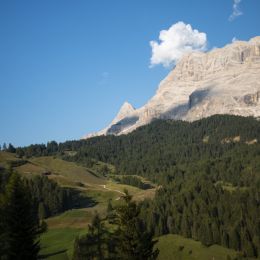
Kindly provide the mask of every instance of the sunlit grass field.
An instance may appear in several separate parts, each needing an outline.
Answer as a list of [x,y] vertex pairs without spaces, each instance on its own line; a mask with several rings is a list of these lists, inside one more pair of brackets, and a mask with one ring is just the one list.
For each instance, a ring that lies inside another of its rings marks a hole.
[[[234,259],[238,256],[238,252],[218,245],[213,245],[209,247],[203,246],[201,242],[190,239],[185,238],[181,236],[177,235],[169,234],[171,235],[160,236],[159,240],[157,245],[160,251],[158,259],[161,260],[217,260],[221,260]],[[249,258],[244,258],[247,259]]]

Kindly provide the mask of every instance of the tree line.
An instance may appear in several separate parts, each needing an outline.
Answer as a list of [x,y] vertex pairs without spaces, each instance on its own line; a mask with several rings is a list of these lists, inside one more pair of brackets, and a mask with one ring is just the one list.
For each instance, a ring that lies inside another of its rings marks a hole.
[[146,183],[144,182],[139,178],[135,176],[113,176],[113,179],[118,182],[122,184],[124,184],[140,188],[141,189],[148,189],[152,187],[149,183]]
[[49,179],[45,176],[35,176],[29,179],[24,179],[25,184],[27,188],[31,191],[33,198],[38,206],[38,210],[39,216],[42,219],[52,216],[56,215],[65,211],[73,208],[77,208],[86,207],[90,205],[93,205],[94,201],[86,196],[82,194],[77,190],[72,188],[60,187],[56,182]]

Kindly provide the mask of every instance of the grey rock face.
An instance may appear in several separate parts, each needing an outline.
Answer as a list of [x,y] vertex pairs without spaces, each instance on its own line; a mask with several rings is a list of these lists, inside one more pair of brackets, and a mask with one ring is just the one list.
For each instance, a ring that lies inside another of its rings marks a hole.
[[237,41],[220,49],[215,49],[207,53],[195,52],[189,54],[185,56],[160,84],[154,97],[146,104],[142,107],[138,109],[134,109],[128,102],[124,104],[116,117],[108,127],[99,132],[86,136],[114,134],[117,135],[128,133],[134,130],[138,127],[147,124],[156,118],[169,119],[179,119],[193,121],[216,114],[232,114],[236,115],[260,117],[260,35],[246,42],[242,41]]

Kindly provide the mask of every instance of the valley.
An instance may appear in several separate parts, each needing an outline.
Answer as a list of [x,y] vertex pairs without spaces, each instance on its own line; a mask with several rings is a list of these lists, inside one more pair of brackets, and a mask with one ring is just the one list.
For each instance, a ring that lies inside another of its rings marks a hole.
[[[125,188],[133,196],[133,200],[140,205],[140,217],[159,241],[156,245],[160,251],[157,259],[172,259],[171,254],[180,259],[248,259],[258,252],[258,240],[259,210],[260,152],[259,154],[260,125],[257,119],[223,115],[225,116],[215,116],[192,123],[169,121],[156,121],[127,135],[118,137],[110,136],[78,141],[70,141],[58,144],[50,143],[40,149],[37,145],[16,149],[16,152],[0,151],[0,166],[2,170],[10,168],[28,180],[32,180],[40,176],[58,184],[60,188],[76,197],[63,210],[59,209],[57,214],[54,208],[45,219],[49,229],[41,235],[41,257],[45,259],[72,259],[75,237],[87,234],[89,225],[97,212],[107,227],[113,229],[106,219],[109,202],[115,208],[121,205],[121,199],[125,194]],[[50,208],[52,202],[47,202]],[[256,140],[253,144],[249,140]]]
[[73,245],[75,237],[79,235],[87,233],[87,228],[96,212],[98,212],[101,216],[105,216],[109,199],[116,203],[120,200],[120,196],[124,195],[124,189],[128,190],[135,200],[140,201],[146,198],[153,198],[156,188],[144,190],[131,186],[118,183],[107,177],[103,176],[98,170],[106,165],[113,173],[114,169],[113,166],[99,161],[90,168],[83,167],[73,162],[68,162],[56,157],[47,156],[31,158],[25,160],[19,159],[14,153],[0,152],[0,167],[10,167],[10,165],[20,165],[12,169],[27,178],[33,178],[33,176],[46,176],[51,180],[57,182],[59,186],[72,188],[78,190],[81,194],[91,198],[94,204],[84,208],[76,208],[68,210],[56,216],[50,217],[45,220],[48,225],[48,231],[42,235],[41,240],[42,249],[40,253],[44,259],[71,259],[73,252]]

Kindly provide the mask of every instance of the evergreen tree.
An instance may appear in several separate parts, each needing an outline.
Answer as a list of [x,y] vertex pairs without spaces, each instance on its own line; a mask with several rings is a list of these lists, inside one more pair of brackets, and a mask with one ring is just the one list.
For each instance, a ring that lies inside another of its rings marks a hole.
[[219,229],[218,225],[217,225],[215,221],[212,226],[212,230],[213,242],[215,244],[220,244],[221,240]]
[[205,246],[209,246],[213,244],[213,241],[212,232],[210,227],[208,221],[204,221],[204,223],[203,221],[200,227],[200,240]]
[[113,210],[112,201],[113,200],[109,199],[107,207],[107,214],[111,213]]
[[107,207],[107,218],[109,223],[113,223],[114,215],[114,210],[112,204],[111,199],[109,199]]
[[236,250],[240,250],[241,246],[240,237],[239,232],[235,229],[234,228],[231,232],[230,237],[230,247]]
[[15,153],[16,151],[15,147],[10,143],[9,142],[8,149],[7,147],[6,151],[11,153]]
[[6,143],[3,143],[3,146],[2,150],[4,151],[8,150],[7,149]]
[[4,258],[6,254],[7,247],[6,234],[6,228],[4,218],[4,201],[3,194],[0,193],[0,259],[4,259]]
[[46,217],[47,216],[45,207],[43,203],[44,202],[40,202],[38,206],[38,215],[40,220],[43,221]]
[[108,246],[107,239],[107,232],[98,214],[96,214],[93,219],[91,225],[89,225],[89,229],[87,234],[84,236],[76,238],[75,242],[74,243],[74,247],[73,260],[79,260],[90,259],[88,260],[96,259],[100,260],[107,259],[108,253],[107,244]]
[[47,154],[50,155],[55,154],[58,150],[58,146],[57,142],[53,141],[49,142],[47,144],[46,151],[47,149]]
[[6,192],[4,204],[4,219],[6,234],[7,245],[7,249],[6,258],[19,260],[20,259],[37,259],[39,250],[40,249],[38,237],[40,230],[37,216],[36,216],[34,208],[32,204],[31,197],[23,182],[20,177],[16,173],[12,173],[6,188]]
[[124,204],[116,209],[115,221],[118,225],[118,229],[116,233],[117,241],[118,241],[117,248],[117,254],[120,259],[142,260],[143,259],[156,259],[159,253],[158,249],[154,251],[154,245],[158,242],[153,239],[152,234],[147,231],[144,226],[139,216],[140,210],[137,204],[133,201],[131,196],[125,190],[125,196],[123,196]]

